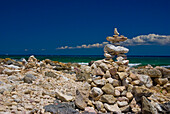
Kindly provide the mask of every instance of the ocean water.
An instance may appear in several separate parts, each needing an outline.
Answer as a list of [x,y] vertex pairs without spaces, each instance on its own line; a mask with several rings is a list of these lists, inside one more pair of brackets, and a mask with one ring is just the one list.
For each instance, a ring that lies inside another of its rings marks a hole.
[[[35,55],[36,58],[40,60],[49,59],[54,61],[58,61],[66,63],[70,62],[73,63],[88,64],[90,61],[94,61],[99,60],[104,58],[104,56],[100,55]],[[151,64],[149,65],[156,66],[161,66],[165,67],[170,68],[170,56],[127,56],[127,58],[130,62],[129,61],[129,66],[141,66]],[[29,56],[27,55],[0,55],[0,58],[11,58],[17,60],[19,60],[23,58],[28,59]]]

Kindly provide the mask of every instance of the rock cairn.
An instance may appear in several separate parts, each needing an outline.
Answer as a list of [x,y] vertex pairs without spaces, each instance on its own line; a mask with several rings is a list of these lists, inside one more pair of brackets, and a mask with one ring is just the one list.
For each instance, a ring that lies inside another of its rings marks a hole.
[[127,37],[126,37],[122,35],[119,36],[119,34],[117,30],[117,28],[115,28],[114,30],[114,34],[116,34],[112,36],[108,36],[106,39],[109,41],[110,41],[111,44],[107,44],[104,48],[104,55],[106,58],[104,59],[108,60],[112,60],[112,57],[113,59],[116,55],[117,57],[117,62],[119,62],[121,64],[128,64],[129,62],[130,61],[126,60],[125,61],[126,57],[125,53],[128,53],[129,49],[128,49],[124,47],[118,45],[120,45],[119,43],[127,40]]

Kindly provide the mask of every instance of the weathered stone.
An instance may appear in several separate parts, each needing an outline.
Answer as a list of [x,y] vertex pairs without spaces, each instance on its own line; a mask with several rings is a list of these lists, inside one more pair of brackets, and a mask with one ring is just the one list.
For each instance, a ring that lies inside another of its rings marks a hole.
[[106,80],[104,79],[95,79],[93,80],[94,84],[95,84],[99,86],[104,86],[106,84]]
[[127,88],[128,93],[129,92],[132,92],[133,88],[133,85],[131,84],[129,84]]
[[142,84],[140,80],[134,80],[136,81],[132,81],[131,84],[135,86],[143,85]]
[[37,59],[33,56],[35,55],[31,55],[28,59],[28,62],[37,62]]
[[11,92],[14,88],[15,87],[9,84],[4,84],[6,85],[0,86],[0,93],[6,92],[4,91]]
[[130,73],[129,77],[133,79],[133,80],[137,80],[138,79],[137,75],[131,72]]
[[166,68],[158,66],[155,67],[155,68],[160,71],[161,71],[163,79],[164,78],[170,78],[170,70]]
[[117,101],[118,106],[121,107],[128,105],[128,102],[126,101]]
[[102,102],[98,101],[95,101],[95,105],[98,110],[104,112],[105,112],[104,106]]
[[158,70],[154,68],[152,69],[147,70],[147,74],[151,77],[158,77],[156,78],[162,77],[162,73]]
[[105,75],[103,71],[102,71],[100,67],[96,68],[95,67],[92,71],[93,76],[94,75],[98,75],[101,76]]
[[132,112],[136,113],[138,113],[136,114],[141,113],[141,109],[137,103],[134,97],[133,99],[130,104],[130,105]]
[[127,77],[128,78],[124,78],[122,81],[122,85],[127,87],[132,80],[131,78]]
[[129,75],[125,72],[117,72],[117,74],[118,74],[120,79],[122,80],[128,76]]
[[162,85],[166,84],[168,82],[168,78],[155,78],[154,80],[157,84]]
[[92,79],[91,78],[90,72],[81,71],[81,70],[76,68],[75,71],[76,69],[76,76],[77,80],[82,81],[87,81],[88,79]]
[[99,65],[100,67],[103,71],[107,71],[108,70],[108,66],[104,63],[102,63]]
[[149,97],[152,93],[149,89],[143,86],[134,86],[132,92],[132,93],[135,97],[137,102],[141,101],[141,98],[142,96]]
[[120,81],[116,79],[113,79],[113,87],[121,86],[120,85]]
[[45,76],[56,78],[58,78],[58,74],[57,74],[53,71],[46,71],[45,74]]
[[110,70],[107,70],[104,76],[106,78],[110,78],[111,76],[110,72],[108,71]]
[[37,79],[38,78],[31,74],[26,74],[23,79],[25,83],[31,83]]
[[110,104],[114,104],[116,102],[116,98],[112,95],[104,94],[106,95],[102,95],[101,100],[103,102]]
[[111,76],[115,76],[117,72],[117,68],[111,68],[109,71],[111,75]]
[[85,109],[85,108],[87,105],[84,98],[83,97],[79,90],[76,90],[76,94],[75,101],[76,106],[81,109]]
[[145,86],[149,88],[153,86],[152,79],[147,75],[137,75],[139,79]]
[[103,91],[108,94],[113,94],[114,92],[114,88],[113,87],[110,83],[106,83],[108,84],[105,84],[102,88]]
[[142,112],[143,114],[147,113],[154,114],[158,114],[158,112],[156,108],[149,102],[145,96],[142,96]]
[[43,108],[45,109],[45,112],[50,112],[54,114],[79,114],[79,113],[76,109],[75,111],[75,107],[74,104],[69,102],[70,103],[63,103],[57,102],[57,103],[44,106]]
[[25,109],[30,110],[34,109],[32,108],[34,107],[30,104],[26,104],[25,107]]
[[120,108],[121,112],[125,112],[123,113],[128,112],[130,111],[130,106],[128,105]]
[[118,96],[120,96],[120,91],[118,90],[114,90],[114,94],[113,95],[117,97]]
[[55,91],[56,96],[60,99],[60,100],[68,102],[68,101],[72,101],[74,98],[74,97],[66,95],[62,93],[57,89]]
[[[85,112],[92,114],[90,113],[95,114],[96,114],[96,112],[93,107],[85,107]],[[84,114],[83,112],[82,114]]]
[[107,110],[114,113],[119,114],[121,114],[121,111],[117,104],[111,105],[107,105],[109,104],[104,103],[104,106],[106,109]]
[[124,65],[120,65],[118,69],[118,72],[125,72],[126,66]]
[[168,92],[169,94],[170,92],[170,83],[166,83],[164,86],[164,87]]
[[9,76],[16,73],[20,72],[20,70],[11,70],[6,68],[6,69],[3,70],[3,73],[8,75]]
[[93,87],[90,92],[90,96],[95,100],[99,100],[103,93],[103,92],[100,88],[96,87]]
[[129,101],[129,99],[125,97],[119,97],[118,96],[117,101],[121,101],[119,102],[124,101],[130,102]]
[[130,100],[133,98],[133,94],[131,92],[127,92],[126,95],[126,97]]
[[127,88],[124,86],[118,86],[120,87],[115,87],[115,89],[120,91],[121,92],[122,92]]
[[111,78],[107,78],[107,81],[111,84],[113,84],[113,79]]

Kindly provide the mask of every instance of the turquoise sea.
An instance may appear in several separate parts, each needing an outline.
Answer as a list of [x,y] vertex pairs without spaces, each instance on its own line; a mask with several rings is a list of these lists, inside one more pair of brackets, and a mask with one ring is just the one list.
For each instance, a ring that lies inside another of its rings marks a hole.
[[[58,61],[66,63],[70,62],[73,63],[77,63],[86,64],[90,62],[91,61],[99,60],[104,58],[104,56],[100,55],[35,55],[36,58],[40,60],[47,59],[53,60],[54,61]],[[151,64],[149,65],[156,66],[161,66],[170,68],[170,56],[127,56],[127,58],[130,62],[129,66],[141,66]],[[11,58],[17,60],[19,60],[23,58],[28,59],[28,57],[31,55],[0,55],[0,58]]]

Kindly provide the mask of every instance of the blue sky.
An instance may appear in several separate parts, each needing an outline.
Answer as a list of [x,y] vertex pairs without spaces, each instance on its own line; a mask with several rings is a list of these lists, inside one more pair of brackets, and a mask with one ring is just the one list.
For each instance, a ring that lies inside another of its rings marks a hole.
[[[152,33],[162,35],[170,35],[170,0],[0,0],[0,37],[1,41],[0,46],[0,54],[41,54],[64,55],[91,55],[103,55],[103,48],[90,48],[71,49],[57,50],[56,48],[64,46],[75,47],[84,44],[92,44],[105,42],[108,35],[113,35],[113,28],[117,27],[120,34],[126,36],[130,39],[137,36],[142,35],[147,35]],[[130,50],[129,55],[170,55],[170,48],[169,44],[162,45],[158,43],[153,45],[139,45],[127,46]]]

